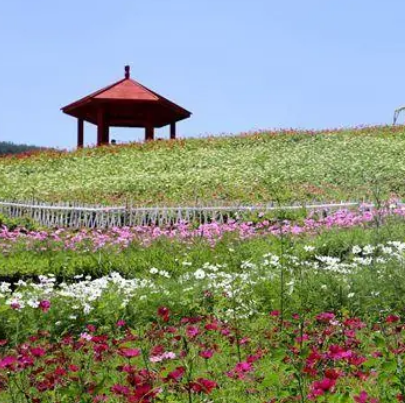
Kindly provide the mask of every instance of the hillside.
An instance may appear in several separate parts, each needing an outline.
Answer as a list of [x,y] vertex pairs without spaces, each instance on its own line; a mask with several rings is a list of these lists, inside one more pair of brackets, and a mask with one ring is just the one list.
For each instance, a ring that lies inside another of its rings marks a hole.
[[168,141],[93,149],[86,149],[68,153],[45,152],[25,158],[9,157],[0,159],[0,199],[32,199],[55,201],[78,201],[90,203],[118,203],[130,198],[136,203],[145,205],[211,203],[254,203],[275,200],[283,202],[307,201],[315,199],[325,201],[368,198],[373,199],[376,194],[385,197],[395,195],[405,197],[405,128],[385,126],[335,131],[305,132],[294,131],[266,132],[229,137]]

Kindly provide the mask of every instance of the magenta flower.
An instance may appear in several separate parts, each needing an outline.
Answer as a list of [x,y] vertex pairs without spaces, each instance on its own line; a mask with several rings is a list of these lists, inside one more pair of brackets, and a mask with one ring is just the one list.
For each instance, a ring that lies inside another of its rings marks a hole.
[[121,355],[127,358],[132,358],[137,357],[141,355],[141,350],[139,349],[122,349],[120,353]]
[[354,397],[355,402],[358,403],[377,403],[378,401],[377,399],[373,398],[370,397],[366,391],[362,391],[359,395],[355,396]]
[[199,353],[199,356],[205,359],[210,359],[214,355],[214,351],[212,350],[204,350]]
[[2,359],[0,359],[0,368],[9,368],[14,364],[18,361],[17,360],[16,357],[11,356],[7,356]]
[[41,309],[44,313],[48,312],[51,306],[51,305],[50,301],[46,300],[41,300],[43,301],[40,301],[39,305],[39,309]]
[[188,337],[193,338],[195,338],[200,332],[199,333],[199,328],[196,326],[188,326],[186,329],[186,333]]

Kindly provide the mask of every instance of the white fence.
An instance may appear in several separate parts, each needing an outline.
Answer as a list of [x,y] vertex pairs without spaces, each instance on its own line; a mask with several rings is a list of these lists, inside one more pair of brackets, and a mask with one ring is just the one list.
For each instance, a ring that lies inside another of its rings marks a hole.
[[[66,203],[49,204],[34,202],[18,202],[0,201],[0,213],[12,218],[30,218],[44,226],[51,227],[65,227],[78,228],[82,227],[95,228],[108,228],[116,226],[156,225],[162,226],[187,222],[209,223],[214,221],[224,223],[230,218],[236,218],[244,213],[255,212],[283,211],[304,209],[309,210],[323,210],[327,212],[343,209],[360,207],[365,202],[344,202],[328,204],[314,203],[306,205],[298,204],[286,206],[278,206],[273,203],[260,205],[244,206],[203,206],[181,207],[134,207],[129,204],[122,206],[85,206]],[[368,204],[368,208],[372,208],[373,204]]]

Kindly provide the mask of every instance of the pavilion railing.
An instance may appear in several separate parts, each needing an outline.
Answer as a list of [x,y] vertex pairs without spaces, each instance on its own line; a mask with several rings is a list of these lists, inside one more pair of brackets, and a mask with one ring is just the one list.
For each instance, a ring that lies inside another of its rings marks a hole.
[[321,210],[326,214],[341,209],[351,209],[365,206],[369,209],[375,208],[373,204],[361,202],[317,203],[287,205],[289,206],[280,206],[273,203],[257,205],[207,206],[151,207],[136,207],[129,203],[122,206],[103,206],[99,205],[85,206],[72,203],[64,203],[48,204],[37,202],[22,202],[0,201],[0,214],[13,218],[29,218],[46,227],[62,227],[79,228],[83,227],[104,229],[116,226],[138,226],[153,225],[164,226],[188,222],[208,223],[215,222],[225,223],[231,218],[236,219],[241,216],[250,213],[264,213],[274,211],[283,211],[304,209],[308,211],[316,211]]

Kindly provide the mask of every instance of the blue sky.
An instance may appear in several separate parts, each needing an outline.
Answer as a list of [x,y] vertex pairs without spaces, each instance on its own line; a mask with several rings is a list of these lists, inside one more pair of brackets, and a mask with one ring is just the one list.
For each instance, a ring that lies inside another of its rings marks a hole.
[[[70,148],[76,144],[76,120],[60,112],[61,107],[122,77],[124,64],[131,64],[133,78],[192,111],[192,118],[179,124],[179,131],[182,136],[229,133],[279,127],[316,128],[391,123],[394,108],[405,103],[405,2],[401,0],[278,0],[88,0],[50,1],[13,0],[0,2],[0,140]],[[111,129],[111,137],[121,141],[138,140],[144,136],[141,130]],[[86,143],[95,143],[96,129],[89,124],[86,128]],[[158,134],[164,137],[169,130],[164,130]]]

